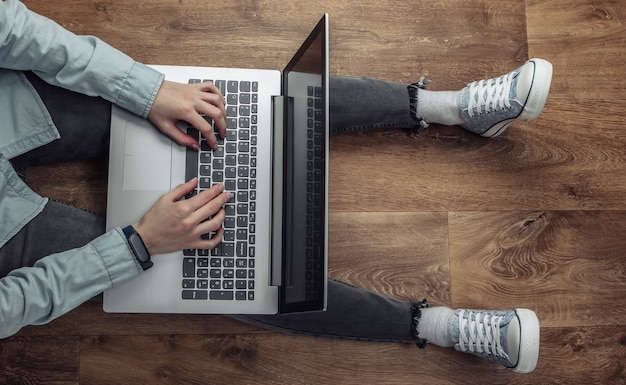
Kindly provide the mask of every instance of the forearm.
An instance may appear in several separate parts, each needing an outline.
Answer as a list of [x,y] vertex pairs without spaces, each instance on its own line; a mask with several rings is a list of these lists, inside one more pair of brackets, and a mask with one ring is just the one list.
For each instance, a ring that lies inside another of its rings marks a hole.
[[146,118],[163,79],[163,75],[152,69],[136,61],[97,38],[89,36],[78,36],[66,30],[51,20],[31,12],[22,4],[15,0],[0,1],[0,67],[21,71],[32,70],[49,83],[89,95],[102,97],[138,115]]
[[142,270],[131,253],[125,238],[118,228],[99,237],[83,247],[48,256],[42,259],[33,266],[15,270],[6,277],[0,280],[0,338],[4,338],[16,333],[24,326],[32,324],[44,324],[68,312],[87,300],[107,289],[137,276]]

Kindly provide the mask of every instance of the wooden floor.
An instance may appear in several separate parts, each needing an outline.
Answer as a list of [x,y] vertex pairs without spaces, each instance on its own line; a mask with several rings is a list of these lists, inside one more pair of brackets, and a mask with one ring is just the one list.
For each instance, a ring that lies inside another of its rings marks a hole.
[[[543,113],[538,121],[518,123],[497,139],[486,140],[454,127],[432,126],[414,135],[396,130],[333,137],[331,143],[330,188],[330,269],[333,277],[395,297],[412,300],[428,297],[432,304],[456,307],[497,308],[529,307],[536,311],[542,324],[540,360],[535,372],[525,376],[452,350],[433,347],[419,351],[415,346],[313,339],[276,334],[217,316],[103,315],[100,301],[92,301],[47,326],[25,328],[19,335],[0,342],[0,383],[15,384],[323,384],[327,383],[382,384],[626,384],[626,130],[624,126],[626,49],[626,1],[592,0],[537,0],[359,1],[313,1],[83,0],[56,2],[29,0],[27,5],[77,33],[96,35],[141,61],[150,63],[249,67],[281,69],[323,11],[331,16],[331,73],[368,76],[406,83],[428,74],[432,90],[459,89],[468,81],[507,73],[531,57],[543,57],[555,65],[551,93]],[[31,170],[30,178],[39,192],[101,212],[105,210],[106,164],[75,164]]]

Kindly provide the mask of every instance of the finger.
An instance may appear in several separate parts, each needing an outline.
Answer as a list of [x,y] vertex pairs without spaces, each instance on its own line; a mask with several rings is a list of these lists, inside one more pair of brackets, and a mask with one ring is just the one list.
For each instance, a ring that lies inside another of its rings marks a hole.
[[201,92],[207,92],[218,95],[223,101],[223,96],[221,92],[213,82],[203,82],[205,83],[200,83],[199,87]]
[[225,137],[226,133],[226,109],[224,96],[216,86],[213,83],[209,82],[200,84],[202,93],[202,100],[203,100],[210,105],[214,106],[219,109],[219,113],[212,113],[203,111],[207,116],[211,116],[215,123],[215,125],[221,137]]
[[199,145],[198,141],[191,136],[187,134],[182,131],[172,122],[168,122],[160,123],[160,130],[181,146],[191,147],[197,150],[199,149]]
[[200,234],[205,234],[209,233],[214,232],[221,228],[225,219],[225,210],[221,207],[211,218],[202,222],[198,224],[197,229]]
[[206,239],[201,239],[198,241],[193,243],[189,248],[202,249],[212,249],[218,246],[223,239],[224,229],[220,226],[215,232],[215,233],[210,239],[204,240]]
[[171,200],[175,202],[181,200],[185,196],[193,191],[196,187],[198,183],[198,178],[192,178],[191,180],[183,184],[179,185],[167,194],[171,199]]
[[203,92],[201,99],[207,103],[214,106],[219,109],[222,115],[226,117],[226,105],[224,96],[216,88],[216,92]]
[[[203,207],[210,202],[224,191],[224,185],[220,184],[216,184],[210,188],[194,196],[188,200],[189,204],[190,204],[193,211],[196,211]],[[200,220],[209,217],[206,216]]]
[[[211,148],[215,148],[217,141],[213,128],[207,121],[207,120],[198,113],[193,113],[189,115],[191,116],[185,118],[184,120],[191,124],[194,127],[201,132],[203,136],[207,141]],[[198,112],[203,112],[202,110]]]
[[223,192],[217,196],[212,199],[204,205],[196,210],[194,214],[194,219],[199,222],[203,221],[207,218],[213,216],[220,211],[227,202],[232,198],[232,194],[228,192]]
[[199,106],[199,111],[213,120],[214,125],[221,137],[225,137],[226,133],[226,114],[225,110],[207,102]]

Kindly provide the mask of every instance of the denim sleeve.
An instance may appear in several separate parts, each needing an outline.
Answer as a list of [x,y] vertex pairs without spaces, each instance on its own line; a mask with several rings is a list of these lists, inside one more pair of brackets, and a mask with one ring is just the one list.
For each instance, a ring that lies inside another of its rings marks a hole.
[[83,247],[48,256],[40,260],[32,267],[27,267],[14,270],[7,277],[0,279],[0,339],[14,334],[27,325],[44,324],[66,313],[105,290],[139,275],[142,270],[132,254],[121,229],[117,228],[97,238]]
[[136,61],[97,38],[92,36],[78,36],[66,30],[51,20],[30,11],[23,4],[16,0],[0,1],[0,67],[15,70],[31,70],[51,84],[92,96],[100,96],[142,117],[146,118],[163,80],[164,75]]

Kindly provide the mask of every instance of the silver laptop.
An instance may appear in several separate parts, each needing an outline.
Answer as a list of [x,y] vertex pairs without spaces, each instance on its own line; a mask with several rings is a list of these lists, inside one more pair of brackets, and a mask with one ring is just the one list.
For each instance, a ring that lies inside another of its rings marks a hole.
[[219,141],[217,149],[210,150],[197,130],[182,121],[179,128],[197,136],[202,148],[198,151],[181,147],[159,132],[147,121],[116,107],[112,110],[108,195],[107,228],[122,227],[136,222],[162,194],[194,177],[199,177],[198,192],[220,182],[234,198],[225,205],[224,238],[219,246],[211,250],[186,250],[176,253],[152,256],[154,266],[133,280],[104,292],[104,308],[106,312],[153,313],[258,314],[268,314],[325,310],[327,300],[328,129],[329,97],[328,15],[325,14],[283,71],[172,66],[153,66],[169,80],[183,83],[211,81],[222,90],[227,102],[227,137]]

